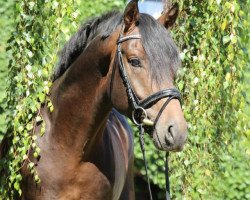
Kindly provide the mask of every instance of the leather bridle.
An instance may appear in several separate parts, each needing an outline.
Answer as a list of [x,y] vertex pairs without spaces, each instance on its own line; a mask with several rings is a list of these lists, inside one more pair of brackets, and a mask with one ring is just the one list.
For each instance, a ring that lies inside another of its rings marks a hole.
[[[149,96],[144,99],[140,100],[137,96],[131,85],[127,75],[122,54],[121,45],[124,42],[133,39],[141,39],[141,35],[131,35],[123,37],[121,33],[117,42],[117,48],[115,60],[113,66],[110,85],[110,97],[111,95],[115,71],[116,66],[118,65],[121,78],[125,87],[129,103],[132,108],[132,118],[133,122],[137,125],[140,131],[140,144],[142,151],[145,165],[147,180],[148,178],[148,187],[150,195],[150,199],[153,200],[152,195],[148,173],[147,164],[145,155],[144,140],[144,129],[145,127],[152,131],[154,130],[159,119],[164,110],[168,104],[172,99],[178,99],[181,103],[181,93],[177,89],[173,88],[169,89],[165,89],[155,93]],[[148,118],[146,110],[155,104],[163,98],[167,98],[166,102],[163,105],[154,121],[152,121]],[[168,152],[166,155],[166,200],[170,200],[169,178],[168,173],[168,164],[167,160],[168,156]],[[159,139],[157,134],[158,139],[160,144],[161,144]]]

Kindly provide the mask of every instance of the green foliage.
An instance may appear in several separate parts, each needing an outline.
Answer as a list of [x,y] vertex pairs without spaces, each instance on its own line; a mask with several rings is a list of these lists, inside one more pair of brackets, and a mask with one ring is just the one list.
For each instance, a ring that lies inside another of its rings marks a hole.
[[[246,107],[246,112],[249,118],[248,121],[248,127],[250,127],[250,53],[249,55],[250,49],[250,33],[249,29],[250,25],[250,11],[249,13],[250,7],[250,0],[247,0],[247,3],[245,2],[243,0],[242,5],[242,6],[246,6],[246,10],[248,9],[248,12],[245,14],[247,15],[245,20],[243,24],[245,28],[243,29],[242,38],[242,43],[245,44],[246,44],[246,50],[245,48],[246,56],[248,56],[248,62],[246,67],[244,80],[245,82],[246,98],[247,102]],[[250,135],[250,133],[247,134]],[[246,3],[246,5],[244,4]]]
[[[189,132],[188,141],[183,152],[170,154],[170,176],[172,195],[172,199],[249,199],[249,184],[250,176],[249,172],[250,164],[245,160],[249,160],[250,146],[248,130],[246,123],[246,116],[243,112],[245,99],[243,95],[243,74],[246,65],[247,59],[244,45],[248,44],[246,34],[249,34],[249,26],[246,30],[246,14],[248,14],[246,7],[246,1],[242,1],[242,8],[239,1],[232,0],[227,2],[223,0],[195,1],[182,0],[177,2],[180,4],[181,12],[177,26],[172,32],[181,50],[181,57],[183,61],[183,67],[180,72],[177,84],[182,92],[184,97],[184,104],[183,108],[186,119],[189,125]],[[146,147],[149,163],[149,175],[153,183],[158,184],[163,190],[165,186],[163,162],[164,154],[151,151],[155,148],[151,141],[147,140]],[[136,146],[136,166],[140,171],[145,175],[140,148]],[[239,193],[239,198],[234,196]],[[136,145],[138,142],[138,138],[136,138]]]
[[85,19],[89,17],[91,17],[99,15],[110,10],[115,10],[123,8],[125,4],[126,0],[88,0],[81,3],[80,4],[80,8],[81,14],[80,18],[84,20]]
[[213,195],[210,194],[206,199],[213,196],[213,199],[230,199],[235,200],[250,199],[250,170],[249,172],[250,165],[248,161],[250,152],[245,152],[248,144],[249,148],[249,141],[242,141],[240,144],[236,143],[228,147],[228,154],[221,154],[220,161],[221,159],[220,170],[221,174],[213,179],[211,183],[212,187]]
[[0,39],[1,37],[0,44],[0,142],[6,128],[5,119],[5,114],[4,110],[6,105],[5,100],[6,92],[5,94],[5,89],[7,86],[6,82],[7,70],[9,55],[6,51],[7,42],[6,44],[6,42],[9,37],[11,32],[13,28],[13,8],[14,0],[0,0],[0,17],[1,15],[0,22],[0,27],[2,27],[2,30],[5,30],[0,32]]
[[0,186],[2,199],[12,199],[21,194],[20,182],[22,178],[20,174],[20,170],[25,162],[28,162],[28,167],[34,176],[35,181],[39,183],[39,179],[36,174],[33,162],[29,160],[28,156],[31,148],[35,159],[39,154],[39,149],[36,145],[35,140],[36,139],[33,135],[37,117],[39,117],[39,111],[41,103],[44,103],[51,84],[49,78],[51,72],[56,60],[56,54],[58,50],[58,42],[63,35],[61,32],[62,22],[64,17],[70,20],[74,20],[74,1],[70,0],[62,2],[56,1],[33,0],[35,1],[24,0],[15,3],[15,12],[17,21],[16,26],[8,42],[8,48],[11,54],[11,58],[9,62],[8,70],[7,106],[6,115],[7,113],[7,131],[6,136],[11,138],[11,144],[9,152],[2,161],[1,166],[6,172],[5,177],[1,177],[1,182]]

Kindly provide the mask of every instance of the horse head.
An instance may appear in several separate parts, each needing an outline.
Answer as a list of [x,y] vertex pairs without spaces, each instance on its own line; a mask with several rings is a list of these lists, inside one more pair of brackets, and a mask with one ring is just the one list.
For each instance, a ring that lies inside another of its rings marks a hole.
[[155,145],[158,149],[168,151],[178,151],[182,150],[184,144],[187,136],[187,125],[181,107],[181,95],[174,87],[174,79],[178,68],[180,64],[179,52],[168,30],[174,23],[178,15],[178,6],[174,5],[169,11],[163,13],[157,21],[149,15],[139,13],[138,5],[138,1],[132,0],[127,6],[124,12],[123,17],[122,25],[118,27],[116,31],[109,37],[116,40],[115,46],[112,49],[112,61],[109,67],[109,86],[107,90],[113,106],[119,111],[132,119],[136,124],[140,124],[146,128],[152,137]]

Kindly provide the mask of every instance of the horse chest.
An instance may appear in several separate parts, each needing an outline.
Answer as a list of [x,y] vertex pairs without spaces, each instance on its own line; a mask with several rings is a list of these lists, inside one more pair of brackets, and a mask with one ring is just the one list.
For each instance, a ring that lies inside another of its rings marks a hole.
[[[88,199],[99,200],[118,200],[123,189],[126,177],[127,165],[128,158],[124,152],[124,148],[121,143],[121,138],[113,132],[108,144],[104,144],[104,149],[96,149],[97,154],[101,155],[102,159],[96,158],[89,162],[83,162],[78,164],[70,165],[74,161],[68,160],[63,160],[62,158],[48,157],[44,160],[42,155],[40,162],[38,163],[37,170],[41,179],[41,185],[37,186],[33,181],[32,177],[28,173],[25,179],[26,186],[24,185],[25,188],[34,188],[31,190],[27,191],[24,200],[32,199],[35,200],[52,200],[56,199],[63,200],[84,200]],[[55,151],[52,155],[56,155]],[[105,157],[101,154],[107,155]]]
[[92,199],[94,200],[111,199],[112,193],[112,187],[109,180],[107,178],[97,167],[95,164],[89,162],[85,162],[80,165],[72,174],[71,178],[69,178],[67,182],[64,181],[64,184],[60,187],[60,191],[58,195],[58,199],[61,200],[72,200],[74,199],[78,200]]
[[94,164],[89,162],[84,163],[80,164],[74,168],[66,170],[58,167],[53,169],[53,167],[50,168],[50,172],[38,168],[39,174],[40,172],[41,184],[37,185],[34,182],[32,176],[28,175],[24,178],[23,187],[25,188],[24,193],[23,200],[30,200],[28,199],[37,200],[85,200],[90,199],[95,200],[112,199],[112,187],[109,180],[107,178]]

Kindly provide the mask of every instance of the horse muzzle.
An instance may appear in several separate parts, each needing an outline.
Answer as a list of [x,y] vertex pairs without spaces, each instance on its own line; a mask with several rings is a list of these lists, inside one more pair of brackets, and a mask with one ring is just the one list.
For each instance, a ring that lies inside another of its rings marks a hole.
[[152,133],[153,140],[155,145],[157,149],[167,151],[176,151],[174,152],[181,151],[183,148],[188,134],[187,124],[185,120],[181,118],[182,119],[174,119],[169,123],[158,123]]

